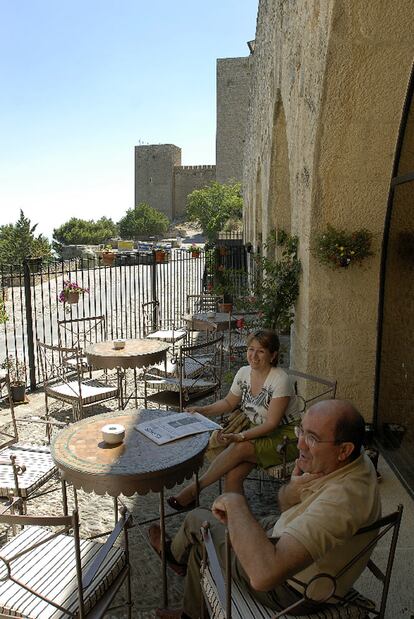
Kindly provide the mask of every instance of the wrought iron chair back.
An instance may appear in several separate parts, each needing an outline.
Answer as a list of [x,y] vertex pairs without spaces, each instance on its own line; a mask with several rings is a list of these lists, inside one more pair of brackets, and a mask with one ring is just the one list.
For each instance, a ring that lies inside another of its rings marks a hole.
[[[362,535],[371,532],[376,532],[358,553],[334,575],[324,573],[317,575],[306,584],[293,576],[292,580],[303,589],[303,595],[297,602],[279,611],[275,611],[265,607],[252,597],[248,591],[232,580],[230,555],[231,547],[228,531],[226,531],[226,572],[224,577],[213,542],[210,536],[208,522],[201,529],[204,545],[203,560],[201,570],[201,586],[210,617],[216,619],[255,619],[258,615],[264,619],[288,619],[294,609],[305,601],[313,602],[311,591],[317,579],[323,579],[328,585],[324,599],[318,599],[318,603],[324,605],[318,610],[315,606],[315,612],[295,616],[301,619],[319,619],[323,618],[338,619],[351,619],[375,617],[385,619],[386,606],[403,509],[400,503],[396,511],[357,531],[356,535]],[[382,589],[379,599],[375,602],[352,589],[343,597],[336,594],[337,580],[364,556],[372,551],[379,541],[389,533],[387,554],[385,568],[379,566],[372,556],[368,561],[366,569],[381,583]]]

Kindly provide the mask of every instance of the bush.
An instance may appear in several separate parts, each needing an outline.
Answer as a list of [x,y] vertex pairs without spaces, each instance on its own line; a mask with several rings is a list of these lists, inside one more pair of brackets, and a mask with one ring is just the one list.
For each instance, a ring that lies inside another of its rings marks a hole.
[[241,195],[241,187],[240,183],[228,184],[223,184],[213,181],[210,185],[198,190],[196,190],[187,196],[187,215],[190,221],[198,222],[210,242],[214,241],[229,219],[239,219],[242,215],[243,201]]
[[162,213],[153,208],[146,203],[140,203],[139,205],[127,210],[126,214],[118,223],[120,234],[122,239],[136,239],[142,236],[146,236],[161,235],[165,234],[169,226],[169,219]]

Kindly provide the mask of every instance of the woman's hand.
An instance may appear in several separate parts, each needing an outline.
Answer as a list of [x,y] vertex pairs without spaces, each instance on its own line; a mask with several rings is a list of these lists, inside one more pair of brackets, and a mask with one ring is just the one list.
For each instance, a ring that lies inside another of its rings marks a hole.
[[223,443],[225,440],[226,444],[241,442],[245,440],[241,433],[226,433],[222,434]]

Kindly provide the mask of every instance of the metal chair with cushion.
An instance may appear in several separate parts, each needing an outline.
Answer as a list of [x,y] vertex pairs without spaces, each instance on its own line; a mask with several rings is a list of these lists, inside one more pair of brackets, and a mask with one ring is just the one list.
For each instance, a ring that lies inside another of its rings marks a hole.
[[172,344],[172,353],[174,356],[175,350],[175,344],[185,338],[187,333],[184,326],[177,326],[175,322],[160,321],[159,312],[159,301],[151,301],[142,304],[143,333],[145,338],[155,339]]
[[92,368],[89,364],[84,351],[88,345],[96,342],[105,341],[107,338],[107,333],[105,319],[103,315],[70,319],[58,320],[58,342],[60,347],[79,349],[81,352],[79,359],[72,357],[67,357],[62,360],[67,365],[72,366],[79,360],[81,364],[81,368],[89,373],[90,377],[92,376]]
[[[64,348],[59,346],[43,343],[38,340],[37,345],[44,387],[46,412],[49,413],[48,399],[52,398],[71,405],[73,410],[74,420],[80,420],[83,416],[83,408],[119,397],[118,387],[114,387],[107,384],[103,385],[95,379],[84,380],[81,360],[82,354],[81,349]],[[62,359],[73,358],[75,363],[68,365]]]
[[[76,510],[71,516],[42,517],[0,514],[0,523],[13,526],[20,525],[26,528],[0,549],[0,616],[23,617],[30,619],[63,619],[69,617],[103,617],[110,607],[115,596],[125,581],[127,614],[123,615],[131,618],[131,595],[127,529],[130,523],[130,515],[125,509],[105,543],[79,538],[80,524]],[[113,545],[123,531],[125,540],[123,548]]]
[[[57,475],[57,469],[51,456],[49,445],[39,445],[28,443],[20,443],[15,416],[13,400],[10,393],[10,382],[7,374],[0,374],[0,390],[6,387],[10,416],[6,415],[5,426],[0,429],[0,497],[8,501],[13,497],[20,497],[22,509],[26,512],[26,504],[27,500],[42,496],[50,491],[43,492],[39,489]],[[67,424],[45,420],[45,424],[49,431],[51,426],[62,427]],[[39,420],[31,418],[21,420],[29,423],[32,423]],[[65,490],[63,486],[63,493],[65,502]],[[47,435],[50,439],[50,431]]]
[[222,347],[223,335],[207,342],[190,346],[181,346],[176,363],[176,376],[148,373],[144,375],[145,407],[148,401],[181,411],[187,406],[210,396],[217,398],[221,387],[221,377],[223,365],[223,351]]
[[[323,603],[319,610],[306,614],[294,615],[300,619],[367,619],[371,617],[385,618],[387,599],[403,508],[400,504],[396,511],[380,519],[371,525],[361,528],[355,535],[360,535],[370,532],[377,532],[358,554],[335,575],[319,574],[308,583],[302,583],[296,578],[290,579],[304,591],[301,601],[312,602],[311,589],[318,581],[326,587],[326,595],[324,599],[318,599],[318,603]],[[224,577],[207,524],[201,530],[204,542],[204,555],[201,570],[201,584],[210,619],[287,619],[292,616],[294,610],[293,606],[277,611],[265,607],[251,596],[248,590],[239,586],[232,578],[229,567]],[[371,557],[366,568],[382,585],[378,601],[368,599],[352,588],[343,598],[335,594],[336,581],[357,561],[365,554],[372,552],[378,541],[388,534],[388,546],[384,567],[379,565],[379,560]],[[227,566],[231,566],[229,537],[227,533],[226,544]]]

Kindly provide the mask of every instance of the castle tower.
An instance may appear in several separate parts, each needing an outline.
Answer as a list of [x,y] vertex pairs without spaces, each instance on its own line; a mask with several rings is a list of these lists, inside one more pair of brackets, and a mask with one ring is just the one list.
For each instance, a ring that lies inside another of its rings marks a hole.
[[175,145],[169,144],[161,145],[142,145],[135,147],[135,205],[144,202],[163,213],[170,219],[175,218],[174,187],[174,167],[181,165],[181,149]]

